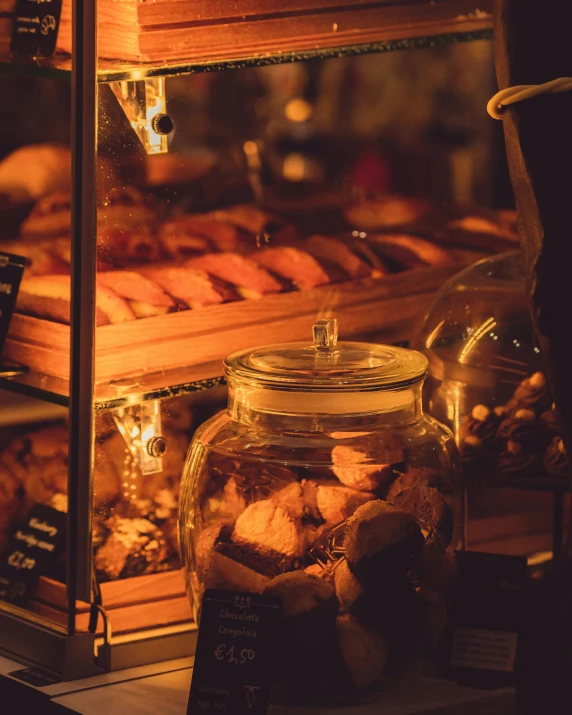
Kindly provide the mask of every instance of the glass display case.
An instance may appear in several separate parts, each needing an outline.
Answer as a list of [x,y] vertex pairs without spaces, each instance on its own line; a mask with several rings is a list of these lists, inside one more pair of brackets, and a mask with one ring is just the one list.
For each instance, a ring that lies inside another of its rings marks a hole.
[[[52,57],[6,56],[0,63],[2,88],[15,102],[3,105],[0,174],[1,252],[25,256],[28,261],[3,353],[2,389],[37,401],[25,421],[3,421],[0,443],[0,560],[10,551],[14,535],[37,504],[65,515],[65,546],[23,599],[7,582],[0,603],[0,647],[14,657],[42,665],[68,678],[191,654],[194,628],[178,560],[175,519],[184,452],[196,427],[225,404],[222,358],[259,344],[306,339],[316,318],[336,315],[344,339],[367,335],[390,344],[408,339],[413,322],[441,283],[471,261],[515,245],[514,215],[496,209],[489,172],[494,152],[486,117],[473,111],[471,87],[488,95],[481,78],[491,67],[489,42],[463,42],[490,38],[490,7],[463,0],[404,3],[322,2],[296,2],[287,10],[252,2],[236,17],[221,3],[190,3],[175,22],[170,2],[109,4],[78,0],[63,4],[58,49]],[[431,84],[424,73],[428,60],[438,69]],[[15,15],[9,10],[2,28],[10,34]],[[380,95],[376,119],[372,119],[371,98]],[[419,48],[420,55],[388,51]],[[435,110],[448,102],[446,120]]]

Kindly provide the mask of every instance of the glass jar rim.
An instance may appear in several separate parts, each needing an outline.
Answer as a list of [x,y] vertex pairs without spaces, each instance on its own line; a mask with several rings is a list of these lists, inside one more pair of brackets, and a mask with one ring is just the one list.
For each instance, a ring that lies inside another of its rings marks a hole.
[[314,344],[300,342],[268,345],[231,354],[224,361],[225,373],[230,383],[279,391],[341,393],[400,390],[419,383],[425,378],[428,362],[422,353],[410,349],[372,343],[354,342],[337,342],[337,321],[325,319],[314,324]]

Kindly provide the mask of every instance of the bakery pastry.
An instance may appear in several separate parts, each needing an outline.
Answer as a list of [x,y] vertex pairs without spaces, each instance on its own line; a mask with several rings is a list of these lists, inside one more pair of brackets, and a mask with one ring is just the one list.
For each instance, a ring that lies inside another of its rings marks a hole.
[[427,527],[435,529],[443,539],[446,546],[450,543],[453,533],[453,512],[437,488],[424,486],[416,486],[402,491],[393,497],[392,504],[414,515],[418,521]]
[[34,503],[47,504],[55,493],[68,494],[68,470],[67,466],[68,450],[68,434],[65,425],[58,424],[29,432],[12,440],[2,452],[1,463],[23,488],[22,494],[28,508]]
[[472,436],[476,437],[484,443],[491,444],[504,415],[503,410],[495,411],[484,405],[479,404],[472,408],[471,413],[464,418],[460,427],[460,438],[463,442],[467,436]]
[[222,554],[215,551],[211,556],[209,561],[204,570],[204,585],[206,589],[214,588],[232,591],[255,593],[262,593],[269,582],[267,577]]
[[258,238],[259,241],[268,242],[272,236],[284,227],[284,221],[275,215],[268,213],[252,204],[241,204],[213,211],[207,216],[217,221],[235,226]]
[[356,510],[364,504],[377,498],[373,493],[361,491],[335,483],[319,482],[315,482],[315,502],[318,513],[325,522],[329,524],[335,524],[344,520],[353,515]]
[[350,226],[366,230],[387,228],[388,229],[416,224],[427,220],[434,212],[433,206],[430,201],[420,198],[403,197],[396,195],[387,195],[387,196],[349,206],[346,210],[345,217]]
[[494,466],[501,480],[510,478],[517,476],[521,478],[537,476],[539,474],[542,464],[542,460],[540,455],[534,451],[531,451],[519,441],[508,439],[495,457],[494,462]]
[[2,535],[7,534],[11,525],[21,514],[24,501],[24,490],[20,480],[10,472],[7,467],[0,463],[0,543],[2,540]]
[[190,259],[184,263],[185,267],[203,271],[235,286],[242,297],[249,299],[257,299],[267,294],[278,293],[283,289],[283,285],[274,277],[252,260],[236,253],[214,254],[214,253]]
[[69,236],[71,221],[71,194],[67,191],[57,191],[45,196],[36,203],[28,216],[21,225],[21,236],[28,238],[42,238],[54,236]]
[[352,251],[351,245],[346,244],[343,240],[327,236],[313,235],[306,241],[305,246],[307,251],[319,260],[333,263],[347,274],[351,279],[355,279],[381,276],[384,273],[378,268],[373,268],[355,252]]
[[521,408],[514,411],[511,416],[504,418],[499,424],[495,436],[496,450],[502,449],[502,444],[509,440],[519,443],[525,446],[526,450],[539,450],[543,452],[549,440],[549,435],[543,422],[536,419],[536,413],[531,409],[525,408]]
[[351,676],[353,682],[358,689],[366,688],[378,682],[387,664],[389,651],[387,642],[378,634],[368,630],[349,614],[338,616],[336,623],[336,632],[338,644],[345,664]]
[[256,241],[239,227],[214,218],[207,214],[196,214],[177,217],[164,222],[159,229],[158,236],[166,251],[169,256],[175,258],[204,253],[215,250],[227,252],[245,252],[256,248]]
[[297,479],[296,474],[288,468],[278,465],[256,460],[242,460],[214,453],[209,456],[208,467],[211,485],[215,494],[222,487],[232,480],[235,487],[245,501],[249,504],[255,501],[272,497]]
[[114,515],[104,522],[109,533],[106,540],[95,553],[94,562],[97,577],[101,581],[114,580],[167,570],[171,568],[168,558],[169,552],[163,532],[148,520],[140,518],[126,518]]
[[26,203],[35,201],[48,194],[55,192],[68,192],[71,184],[71,153],[69,147],[60,144],[50,143],[24,145],[9,154],[0,161],[0,193],[9,196],[11,201],[15,203]]
[[[99,508],[114,501],[119,495],[122,478],[120,471],[123,466],[124,458],[126,453],[124,439],[117,433],[103,443],[96,443],[94,452],[93,491],[93,502],[95,508]],[[114,448],[114,443],[120,446],[118,452]]]
[[569,463],[561,437],[554,437],[547,449],[544,455],[544,466],[546,470],[551,476],[563,479],[567,479],[569,475]]
[[[69,276],[61,275],[25,277],[21,283],[15,308],[18,312],[66,324],[70,323],[70,296],[71,288]],[[135,315],[126,302],[113,291],[98,283],[96,295],[96,325],[104,325],[112,323],[122,323],[135,319]]]
[[237,519],[231,538],[232,544],[242,549],[243,559],[251,558],[252,563],[256,563],[261,572],[276,569],[280,572],[288,570],[292,565],[303,557],[307,545],[305,531],[299,519],[287,508],[271,500],[264,500],[250,504]]
[[336,445],[332,450],[332,470],[336,477],[345,485],[359,490],[372,492],[378,489],[382,483],[388,480],[391,472],[391,464],[371,464],[371,460],[366,453],[345,445]]
[[405,234],[370,234],[367,239],[373,249],[379,251],[390,267],[397,271],[426,266],[437,266],[452,265],[454,260],[450,253],[445,249],[417,236]]
[[292,282],[302,290],[307,290],[330,283],[330,278],[326,270],[308,252],[292,247],[270,247],[256,252],[252,257],[257,262],[274,273]]
[[26,276],[53,274],[65,274],[69,272],[69,263],[61,259],[58,255],[50,246],[44,245],[38,245],[21,241],[2,241],[0,244],[0,251],[25,257],[27,260],[27,265],[25,271]]
[[523,380],[515,391],[513,397],[506,405],[514,412],[520,409],[533,410],[535,414],[539,414],[551,408],[553,401],[549,386],[545,376],[542,372],[537,372]]
[[335,618],[338,608],[333,587],[323,579],[312,576],[303,571],[295,571],[277,576],[267,583],[263,594],[280,598],[283,618],[294,618],[317,609],[323,610],[325,615],[329,614]]
[[121,271],[99,272],[97,278],[98,285],[110,289],[126,301],[137,318],[141,318],[156,315],[163,315],[175,309],[176,305],[172,298],[155,282],[135,271]]
[[265,595],[278,597],[281,601],[283,618],[280,639],[280,657],[276,671],[279,681],[283,681],[288,689],[288,695],[321,692],[328,694],[342,690],[348,691],[352,684],[344,665],[336,638],[335,628],[338,606],[332,585],[323,579],[315,577],[302,571],[283,574],[271,580],[264,590]]
[[420,556],[424,543],[424,539],[416,518],[410,513],[381,500],[375,500],[367,503],[357,509],[347,522],[344,544],[345,553],[350,569],[363,584],[389,582],[405,575]]
[[449,494],[452,490],[452,486],[444,474],[430,467],[421,466],[417,467],[412,464],[408,464],[404,472],[394,472],[395,478],[390,487],[385,498],[388,502],[392,503],[396,495],[406,489],[420,486],[433,487],[439,490],[443,494]]
[[166,266],[156,266],[140,267],[139,273],[151,279],[177,301],[179,308],[187,307],[193,309],[219,304],[224,301],[224,294],[218,290],[205,271],[186,267]]

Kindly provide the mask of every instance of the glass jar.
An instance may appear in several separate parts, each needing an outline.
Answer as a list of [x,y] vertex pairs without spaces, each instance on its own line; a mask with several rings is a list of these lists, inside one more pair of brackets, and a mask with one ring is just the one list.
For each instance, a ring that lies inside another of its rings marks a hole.
[[466,477],[470,482],[545,489],[568,487],[568,464],[558,429],[553,403],[526,302],[523,260],[520,252],[511,252],[480,261],[451,278],[438,293],[414,344],[428,356],[429,375],[425,389],[428,411],[452,429],[459,445]]
[[381,686],[420,669],[439,641],[445,625],[447,598],[455,572],[454,550],[464,544],[464,498],[457,451],[450,431],[422,412],[421,391],[428,360],[418,352],[383,345],[337,342],[337,321],[327,320],[314,325],[314,344],[296,343],[268,346],[230,356],[224,363],[229,390],[229,408],[210,419],[196,432],[185,465],[181,490],[180,535],[189,596],[198,620],[205,588],[276,595],[282,599],[283,627],[275,691],[291,700],[322,698],[339,699],[367,697]]

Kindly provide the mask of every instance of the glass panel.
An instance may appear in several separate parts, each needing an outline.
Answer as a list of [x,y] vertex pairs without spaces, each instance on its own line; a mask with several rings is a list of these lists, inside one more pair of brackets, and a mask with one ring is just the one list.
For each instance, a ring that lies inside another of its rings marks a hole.
[[58,630],[68,630],[67,572],[65,542],[56,543],[60,535],[69,540],[67,520],[68,470],[68,415],[66,407],[68,390],[70,291],[69,268],[69,226],[71,177],[70,124],[70,86],[47,78],[1,76],[0,92],[11,101],[3,102],[0,117],[0,252],[24,256],[27,260],[8,336],[2,352],[2,382],[11,392],[0,391],[0,560],[9,561],[10,570],[4,572],[2,609]]
[[[0,570],[0,609],[12,613],[16,613],[60,631],[67,631],[68,619],[66,584],[65,514],[67,510],[68,479],[67,462],[68,447],[67,410],[59,406],[0,391],[0,562],[3,566]],[[62,542],[55,531],[61,528]]]
[[[226,405],[226,393],[223,389],[163,400],[154,400],[98,414],[96,425],[94,489],[93,538],[95,574],[103,607],[106,611],[114,636],[130,631],[171,626],[188,620],[191,616],[190,607],[184,592],[184,580],[181,575],[177,531],[177,511],[181,471],[186,451],[194,430],[203,422]],[[152,611],[147,605],[153,601]]]

